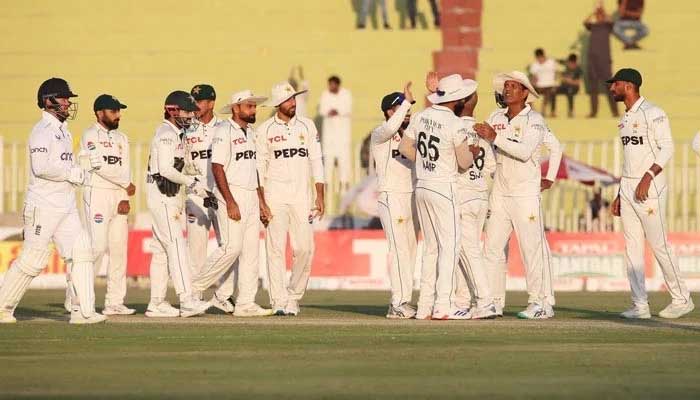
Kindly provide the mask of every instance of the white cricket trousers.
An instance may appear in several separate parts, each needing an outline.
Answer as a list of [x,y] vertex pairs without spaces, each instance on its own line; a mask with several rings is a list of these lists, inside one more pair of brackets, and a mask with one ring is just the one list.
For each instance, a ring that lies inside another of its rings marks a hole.
[[[204,207],[203,202],[204,199],[198,196],[190,195],[187,199],[185,204],[187,216],[187,241],[190,258],[190,265],[193,277],[200,273],[207,259],[209,239],[209,233],[212,228],[218,232],[217,217],[215,210]],[[219,201],[219,207],[226,206]]]
[[86,221],[91,238],[95,257],[95,270],[102,266],[104,255],[109,254],[109,264],[107,270],[107,289],[105,297],[105,307],[123,305],[126,294],[127,282],[126,278],[127,266],[128,225],[127,216],[118,214],[117,210],[119,202],[128,199],[125,189],[116,189],[85,187],[83,194],[83,201]]
[[389,273],[391,288],[391,305],[397,307],[404,303],[408,303],[412,301],[413,279],[415,265],[418,230],[415,205],[413,193],[381,192],[378,197],[378,209],[379,217],[383,227],[389,247]]
[[644,258],[645,238],[648,242],[662,272],[666,286],[672,298],[672,302],[678,304],[685,304],[690,298],[690,294],[680,272],[677,258],[673,252],[667,238],[667,225],[665,213],[667,200],[667,187],[658,188],[653,181],[650,187],[648,200],[640,203],[635,200],[635,191],[640,179],[623,177],[620,185],[621,217],[626,249],[626,263],[628,278],[630,282],[633,303],[637,305],[647,305],[648,301],[645,285],[645,262]]
[[[459,267],[455,273],[455,293],[453,306],[460,309],[470,308],[473,303],[480,307],[490,305],[493,301],[489,281],[488,273],[484,259],[481,237],[488,210],[488,201],[484,198],[472,198],[462,202],[460,207],[461,219],[461,247]],[[461,198],[467,198],[463,194]]]
[[[311,272],[311,267],[314,250],[314,234],[312,224],[307,220],[311,212],[310,202],[301,202],[292,204],[282,201],[271,196],[267,201],[273,217],[267,227],[266,232],[267,270],[269,280],[269,291],[270,299],[273,309],[285,308],[289,300],[299,301],[304,295]],[[286,245],[288,231],[291,243],[292,255],[291,275],[288,282],[286,276]]]
[[454,278],[459,258],[461,236],[460,225],[459,198],[456,184],[418,180],[415,192],[416,206],[420,222],[420,226],[424,236],[424,248],[421,271],[420,292],[418,303],[419,314],[422,310],[437,310],[448,312],[453,302],[452,296],[454,292]]
[[[203,268],[193,281],[193,288],[195,292],[202,292],[219,280],[223,278],[233,286],[233,275],[237,269],[238,295],[236,299],[236,306],[245,305],[253,303],[258,289],[260,223],[259,204],[256,190],[248,190],[233,186],[229,186],[231,192],[239,208],[241,218],[238,222],[229,218],[224,200],[220,200],[217,212],[217,217],[220,227],[220,245],[207,259]],[[223,300],[233,294],[233,290],[224,297],[219,298]],[[221,294],[217,290],[217,297]]]
[[511,234],[514,229],[519,245],[521,254],[525,267],[528,303],[533,303],[554,305],[555,301],[552,285],[552,269],[551,255],[544,231],[543,215],[541,211],[541,201],[540,196],[503,196],[492,193],[489,203],[490,213],[486,226],[485,256],[494,302],[502,308],[505,304],[507,264],[505,251]]

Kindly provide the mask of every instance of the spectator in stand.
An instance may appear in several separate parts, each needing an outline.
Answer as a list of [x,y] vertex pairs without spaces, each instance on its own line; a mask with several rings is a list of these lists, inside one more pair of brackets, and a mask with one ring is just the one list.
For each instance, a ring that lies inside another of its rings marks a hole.
[[[407,0],[407,7],[411,26],[411,30],[416,28],[417,9],[417,0]],[[437,28],[440,27],[440,15],[437,3],[437,0],[429,0],[430,5],[433,17],[434,26]]]
[[578,58],[576,54],[570,54],[566,60],[560,60],[559,62],[565,66],[565,68],[561,76],[561,84],[557,87],[555,95],[552,100],[552,110],[554,115],[556,108],[556,95],[562,94],[566,95],[567,99],[568,110],[567,114],[570,119],[574,116],[574,97],[579,91],[583,72],[578,63]]
[[595,232],[602,232],[609,231],[609,226],[611,222],[607,210],[609,209],[610,203],[602,198],[602,192],[601,188],[595,188],[593,197],[589,202],[591,221],[591,230]]
[[352,96],[350,91],[341,86],[341,79],[337,76],[331,76],[328,80],[328,89],[321,94],[319,105],[319,113],[323,119],[322,126],[322,148],[324,157],[325,177],[327,183],[340,182],[340,192],[343,193],[348,190],[352,171],[351,149],[352,145],[351,128]]
[[[364,29],[366,26],[366,21],[369,10],[371,0],[362,0],[359,16],[359,20],[357,26],[358,29]],[[376,4],[378,2],[382,13],[383,25],[385,29],[392,29],[388,22],[387,8],[385,0],[374,0]]]
[[605,86],[605,80],[612,75],[612,64],[610,46],[610,36],[612,32],[613,23],[610,17],[606,13],[601,3],[595,10],[584,22],[585,28],[590,31],[590,35],[587,58],[587,87],[590,98],[590,113],[587,118],[596,118],[598,110],[598,93],[602,90],[608,101],[613,116],[618,117],[617,105],[612,96]]
[[[647,26],[641,22],[641,18],[644,7],[644,0],[618,0],[618,18],[614,23],[613,32],[616,37],[624,43],[624,50],[630,50],[641,49],[638,42],[649,34],[649,30]],[[628,33],[629,30],[633,30],[634,33],[631,37]]]
[[541,115],[546,118],[546,111],[548,104],[551,109],[550,117],[556,117],[554,109],[554,98],[556,87],[556,79],[557,65],[555,60],[546,57],[543,48],[537,48],[534,53],[535,60],[528,68],[531,81],[536,90],[543,98]]

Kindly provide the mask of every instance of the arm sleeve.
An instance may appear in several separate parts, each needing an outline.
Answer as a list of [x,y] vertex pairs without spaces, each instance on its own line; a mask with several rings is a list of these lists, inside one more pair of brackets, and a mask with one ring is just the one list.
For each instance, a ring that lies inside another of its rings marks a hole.
[[480,145],[484,150],[485,154],[484,155],[484,171],[490,175],[494,173],[496,169],[496,162],[494,153],[492,145],[485,140],[481,139],[480,141]]
[[546,175],[546,179],[551,181],[555,181],[559,168],[563,154],[563,150],[561,144],[553,133],[549,130],[548,128],[544,134],[543,141],[544,146],[548,149],[549,153],[549,163],[548,170]]
[[390,140],[396,133],[399,129],[406,115],[410,109],[411,105],[408,101],[404,100],[403,102],[392,116],[380,126],[381,127],[372,134],[372,141],[377,144],[384,143]]
[[308,124],[309,128],[309,136],[314,138],[309,146],[309,159],[311,166],[312,175],[315,183],[325,183],[323,161],[323,157],[320,140],[320,137],[314,124],[312,123]]
[[68,180],[69,172],[62,164],[52,162],[60,159],[60,150],[56,148],[55,143],[50,132],[39,131],[32,135],[29,140],[30,160],[31,168],[35,176],[44,179],[58,182]]
[[211,163],[214,164],[215,163],[224,166],[224,168],[229,164],[231,157],[231,148],[230,144],[226,139],[226,128],[221,127],[216,129],[212,138],[211,147]]
[[174,134],[163,134],[157,139],[158,165],[158,169],[161,176],[174,183],[186,185],[191,185],[194,181],[194,177],[188,176],[176,170],[173,165],[174,163],[174,148],[177,144],[179,140]]
[[256,129],[255,139],[256,155],[256,163],[260,187],[264,187],[267,174],[269,159],[269,143],[267,139],[266,131],[268,125],[264,124],[258,129]]
[[521,142],[517,142],[511,141],[505,138],[505,135],[497,135],[493,143],[500,149],[517,159],[524,162],[530,159],[538,145],[542,140],[544,129],[547,129],[542,125],[532,125],[528,126]]
[[404,132],[404,137],[406,137],[413,140],[414,142],[416,139],[416,134],[418,129],[417,127],[418,119],[417,115],[419,114],[414,114],[411,118],[409,125]]
[[654,137],[659,150],[656,154],[654,163],[664,168],[673,155],[674,151],[674,147],[669,120],[665,112],[661,111],[651,122],[654,132]]
[[698,131],[695,136],[692,142],[692,148],[700,157],[700,131]]

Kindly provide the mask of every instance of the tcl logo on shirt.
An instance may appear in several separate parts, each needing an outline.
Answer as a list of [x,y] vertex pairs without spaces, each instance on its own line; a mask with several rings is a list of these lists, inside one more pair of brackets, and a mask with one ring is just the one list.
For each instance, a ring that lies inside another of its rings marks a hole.
[[630,145],[644,145],[643,136],[622,136],[621,138],[622,144],[623,146]]
[[233,145],[238,145],[247,143],[247,139],[245,138],[238,138],[233,140],[232,141]]
[[287,138],[285,136],[280,135],[268,138],[268,140],[271,143],[283,142],[287,141]]
[[506,125],[501,123],[498,123],[493,125],[494,130],[506,130]]
[[104,161],[109,165],[113,165],[117,164],[121,166],[122,164],[122,157],[107,155],[108,156],[103,156]]
[[[102,146],[106,148],[110,148],[113,147],[111,143],[112,142],[106,141],[102,142],[99,142]],[[89,146],[89,143],[88,144]]]
[[303,157],[308,157],[308,150],[305,148],[293,148],[291,149],[274,150],[274,155],[275,159],[282,158],[292,158],[296,156]]
[[65,152],[61,154],[60,159],[64,161],[72,161],[73,159],[73,153],[71,152]]
[[236,153],[235,158],[236,161],[243,159],[255,159],[256,157],[256,152],[251,150],[246,150],[248,151],[238,152]]
[[192,144],[201,143],[205,142],[199,137],[186,137],[185,140],[186,140],[187,144]]
[[212,151],[213,150],[209,149],[207,150],[193,151],[191,152],[191,156],[192,160],[203,159],[207,159],[211,158]]

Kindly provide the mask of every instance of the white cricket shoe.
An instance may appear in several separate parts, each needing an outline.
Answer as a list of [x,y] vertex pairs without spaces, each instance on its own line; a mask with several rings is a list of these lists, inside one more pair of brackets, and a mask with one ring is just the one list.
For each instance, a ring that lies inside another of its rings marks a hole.
[[150,302],[145,313],[145,317],[158,318],[174,318],[180,316],[180,310],[172,306],[169,302],[165,301],[161,301],[157,303]]
[[467,320],[472,318],[472,314],[471,309],[467,308],[453,308],[450,312],[447,318],[447,319],[452,320]]
[[693,301],[689,298],[685,304],[679,304],[671,303],[659,313],[659,317],[670,319],[674,319],[679,318],[689,313],[695,309]]
[[648,304],[642,305],[635,305],[620,314],[620,318],[631,319],[650,319],[651,315],[650,310]]
[[91,315],[87,318],[83,316],[79,308],[75,308],[71,313],[71,317],[69,323],[72,324],[94,324],[103,322],[107,320],[107,317],[104,315],[96,312]]
[[66,294],[64,302],[64,308],[67,313],[72,313],[72,304],[70,288],[67,288],[66,290]]
[[0,324],[7,324],[16,323],[17,321],[12,312],[6,311],[2,310],[4,311],[0,311]]
[[182,318],[186,318],[201,315],[205,313],[210,306],[209,302],[205,302],[196,298],[192,298],[184,302],[181,302],[180,307],[180,315]]
[[530,303],[525,310],[522,311],[517,314],[517,318],[524,319],[544,319],[553,318],[554,314],[553,308],[547,304],[542,305],[538,303]]
[[119,304],[113,305],[106,306],[102,312],[102,314],[107,316],[114,315],[130,315],[134,314],[137,310],[126,307],[124,304]]
[[268,316],[273,315],[273,310],[264,308],[259,305],[255,303],[251,303],[247,305],[240,305],[236,307],[234,313],[233,311],[233,316],[238,317],[253,317]]
[[299,314],[300,310],[297,300],[288,300],[288,302],[284,309],[284,312],[286,316],[296,316]]
[[418,307],[416,312],[415,319],[425,320],[429,320],[432,319],[433,309],[431,308],[424,308]]
[[[493,319],[499,316],[496,305],[492,303],[485,306],[475,307],[471,308],[471,319]],[[500,315],[502,317],[502,310]]]
[[495,306],[496,314],[497,317],[503,317],[503,315],[504,307],[497,303],[495,303],[494,306]]
[[449,318],[450,313],[448,310],[434,309],[430,319],[433,320],[448,320]]
[[392,319],[410,319],[416,317],[416,309],[408,303],[405,302],[396,307],[390,305],[385,318]]
[[234,313],[235,308],[230,298],[228,298],[223,300],[219,299],[215,293],[209,302],[210,306],[214,307],[224,312],[229,314]]

